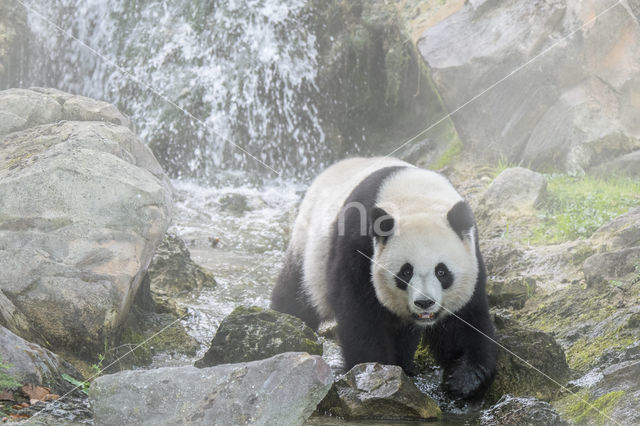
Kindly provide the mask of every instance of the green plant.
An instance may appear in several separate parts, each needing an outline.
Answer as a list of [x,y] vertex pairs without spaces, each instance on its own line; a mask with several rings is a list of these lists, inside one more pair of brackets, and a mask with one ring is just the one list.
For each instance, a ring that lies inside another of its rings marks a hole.
[[62,377],[63,379],[79,389],[86,394],[88,394],[88,389],[90,385],[90,383],[86,381],[81,381],[74,378],[63,372]]
[[541,223],[531,233],[530,239],[532,243],[545,244],[562,242],[571,240],[588,238],[601,226],[612,219],[624,213],[630,208],[640,205],[640,181],[626,178],[612,178],[604,180],[588,176],[580,177],[572,177],[564,175],[550,175],[548,179],[548,193],[546,199],[540,207],[539,219]]
[[95,363],[91,365],[92,372],[94,377],[100,376],[102,374],[103,364],[102,366],[104,359],[105,361],[105,355],[103,354],[98,354],[98,362],[97,364]]
[[2,370],[7,370],[12,367],[12,364],[5,363],[1,357],[0,359],[0,390],[14,390],[20,388],[22,385],[4,371]]

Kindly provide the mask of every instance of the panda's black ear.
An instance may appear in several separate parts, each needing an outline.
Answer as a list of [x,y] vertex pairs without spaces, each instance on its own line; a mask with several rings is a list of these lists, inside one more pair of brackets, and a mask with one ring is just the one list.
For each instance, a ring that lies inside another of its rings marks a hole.
[[447,214],[447,218],[450,225],[460,238],[463,239],[465,235],[468,235],[475,222],[473,213],[468,203],[464,201],[460,201],[454,205]]
[[370,214],[369,233],[371,237],[381,238],[383,242],[393,234],[394,226],[395,222],[393,217],[387,213],[384,209],[374,206],[371,210]]

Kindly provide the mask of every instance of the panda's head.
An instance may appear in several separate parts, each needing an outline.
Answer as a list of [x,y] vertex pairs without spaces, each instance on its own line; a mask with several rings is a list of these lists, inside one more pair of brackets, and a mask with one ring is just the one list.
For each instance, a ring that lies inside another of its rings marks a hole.
[[419,213],[403,214],[399,212],[392,214],[379,207],[373,207],[371,214],[371,235],[374,240],[374,255],[372,263],[372,274],[376,295],[381,304],[397,315],[423,326],[428,326],[461,309],[472,297],[475,290],[479,267],[476,252],[474,221],[470,207],[466,202],[460,201],[444,213]]

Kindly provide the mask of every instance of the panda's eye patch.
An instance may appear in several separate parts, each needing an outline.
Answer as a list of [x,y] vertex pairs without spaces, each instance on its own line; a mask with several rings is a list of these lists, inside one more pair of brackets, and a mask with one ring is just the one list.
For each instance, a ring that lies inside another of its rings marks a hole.
[[434,274],[438,278],[444,290],[448,288],[453,284],[453,276],[452,274],[444,263],[439,263],[435,268]]
[[407,284],[411,279],[413,275],[413,266],[409,263],[405,263],[401,268],[396,277],[396,286],[402,290],[406,290]]

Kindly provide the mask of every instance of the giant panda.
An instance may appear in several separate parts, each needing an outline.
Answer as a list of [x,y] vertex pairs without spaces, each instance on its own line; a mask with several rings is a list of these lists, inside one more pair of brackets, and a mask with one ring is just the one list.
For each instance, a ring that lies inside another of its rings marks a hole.
[[397,159],[381,157],[346,159],[331,166],[315,179],[303,199],[294,226],[284,265],[272,294],[271,308],[297,316],[316,330],[322,320],[336,319],[336,331],[347,370],[359,363],[370,362],[399,365],[409,374],[413,373],[413,357],[420,339],[424,337],[436,361],[444,368],[444,387],[455,396],[468,399],[481,396],[494,378],[496,351],[485,289],[486,274],[479,248],[476,227],[471,209],[445,177],[435,172],[419,168]]

